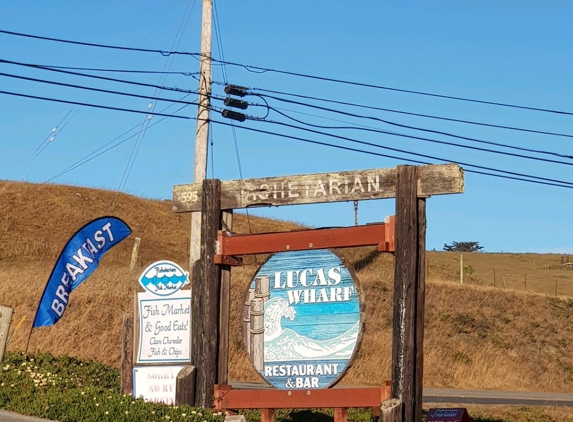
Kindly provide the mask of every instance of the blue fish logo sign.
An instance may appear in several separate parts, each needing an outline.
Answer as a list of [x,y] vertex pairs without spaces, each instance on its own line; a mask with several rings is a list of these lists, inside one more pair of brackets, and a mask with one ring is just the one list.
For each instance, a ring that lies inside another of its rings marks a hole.
[[102,217],[92,221],[84,226],[75,233],[64,247],[54,267],[47,283],[35,317],[33,327],[52,326],[63,316],[69,300],[70,293],[74,290],[93,273],[98,266],[100,260],[106,252],[131,234],[130,229],[125,222],[115,217]]
[[154,295],[163,296],[168,296],[173,294],[178,291],[189,282],[188,275],[178,264],[170,261],[159,261],[152,264],[145,269],[139,279],[140,284],[145,290]]

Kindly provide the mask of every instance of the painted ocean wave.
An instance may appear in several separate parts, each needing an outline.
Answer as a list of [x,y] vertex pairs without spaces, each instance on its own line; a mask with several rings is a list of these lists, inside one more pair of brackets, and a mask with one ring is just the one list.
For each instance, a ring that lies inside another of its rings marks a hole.
[[141,277],[140,281],[144,288],[150,291],[155,293],[164,292],[171,292],[180,289],[185,283],[187,279],[186,275],[179,276],[175,275],[171,276],[161,275],[162,276],[145,277]]
[[283,318],[294,320],[296,316],[296,311],[284,298],[274,298],[265,303],[264,332],[264,358],[265,362],[289,360],[302,360],[315,358],[322,359],[348,359],[352,356],[358,337],[361,322],[357,321],[349,330],[335,337],[322,340],[311,339],[298,333],[290,328],[284,328],[282,324]]
[[289,329],[284,329],[279,336],[269,341],[265,341],[264,356],[264,362],[285,361],[293,361],[313,359],[320,359],[324,360],[335,359],[350,359],[354,350],[359,331],[359,321],[350,330],[338,337],[326,340],[314,340],[300,335],[293,330]]

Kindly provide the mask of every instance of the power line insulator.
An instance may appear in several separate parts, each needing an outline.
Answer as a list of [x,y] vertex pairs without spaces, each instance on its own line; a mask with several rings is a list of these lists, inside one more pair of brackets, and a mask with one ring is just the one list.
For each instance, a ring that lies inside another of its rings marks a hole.
[[224,100],[224,104],[227,106],[235,108],[243,109],[243,110],[248,108],[248,103],[245,101],[240,100],[228,97]]
[[226,94],[233,95],[241,97],[243,97],[247,95],[247,87],[235,85],[230,84],[225,86],[224,91]]
[[243,122],[247,119],[245,114],[226,109],[224,109],[221,113],[221,115],[225,118],[227,118],[241,122]]

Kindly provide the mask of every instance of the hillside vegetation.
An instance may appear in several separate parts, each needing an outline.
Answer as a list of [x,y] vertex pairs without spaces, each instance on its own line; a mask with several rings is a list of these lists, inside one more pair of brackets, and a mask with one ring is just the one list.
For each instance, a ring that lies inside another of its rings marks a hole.
[[[104,257],[95,273],[73,293],[66,314],[56,326],[34,329],[29,350],[95,360],[118,367],[120,360],[121,315],[133,312],[134,293],[140,289],[137,280],[142,270],[152,262],[163,259],[171,260],[188,269],[190,215],[172,213],[170,202],[144,199],[121,193],[79,187],[0,182],[0,304],[15,307],[12,327],[25,315],[27,319],[8,345],[8,351],[24,350],[37,305],[58,254],[69,238],[80,227],[97,216],[112,215],[123,219],[133,229],[133,234]],[[569,259],[561,255],[464,253],[464,285],[459,285],[459,254],[451,252],[428,252],[424,387],[550,391],[573,392],[573,301],[572,296],[573,272],[561,264]],[[389,254],[379,254],[368,248],[341,250],[348,264],[355,267],[364,292],[365,302],[365,331],[360,352],[352,367],[341,382],[350,385],[378,385],[390,378],[393,257]],[[241,338],[240,314],[245,291],[263,257],[247,257],[244,267],[232,269],[232,286],[230,379],[259,380],[246,356]],[[250,217],[236,212],[233,231],[238,233],[282,231],[300,228],[297,224]],[[135,237],[142,238],[135,271],[128,270]]]

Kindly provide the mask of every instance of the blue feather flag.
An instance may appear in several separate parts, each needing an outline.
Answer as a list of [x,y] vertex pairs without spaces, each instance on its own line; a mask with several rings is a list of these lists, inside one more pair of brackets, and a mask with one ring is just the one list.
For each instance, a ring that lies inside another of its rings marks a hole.
[[39,304],[33,327],[52,326],[62,317],[69,302],[70,293],[74,290],[94,272],[104,254],[131,234],[131,230],[126,223],[116,217],[106,216],[94,220],[86,224],[74,234],[64,247],[52,271]]

